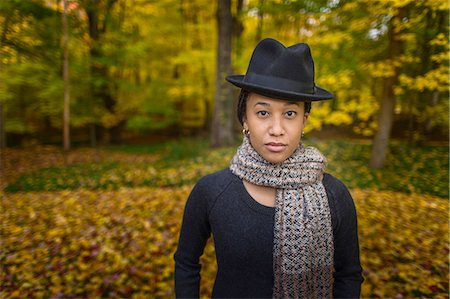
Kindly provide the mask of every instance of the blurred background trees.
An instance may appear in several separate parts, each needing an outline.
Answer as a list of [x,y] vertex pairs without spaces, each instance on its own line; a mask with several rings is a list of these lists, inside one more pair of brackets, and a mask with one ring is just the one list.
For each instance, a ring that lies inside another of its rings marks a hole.
[[[414,143],[448,136],[448,73],[449,67],[448,2],[443,0],[428,1],[396,0],[373,1],[323,0],[232,0],[230,4],[231,22],[226,23],[232,38],[231,58],[233,73],[244,73],[252,51],[260,38],[273,37],[288,45],[300,42],[310,43],[315,60],[317,84],[335,93],[335,100],[315,104],[307,130],[314,131],[334,129],[357,137],[374,138],[374,152],[383,153],[391,136],[399,137]],[[219,35],[217,28],[221,9],[217,1],[195,0],[68,0],[68,6],[72,144],[119,143],[144,136],[173,136],[208,133],[212,128],[217,85],[216,78]],[[63,116],[63,36],[62,27],[63,0],[9,0],[0,2],[0,128],[3,146],[26,145],[31,142],[62,144]],[[228,109],[232,109],[237,96],[226,94]],[[370,161],[375,168],[382,165],[383,159]],[[238,130],[238,126],[226,125],[224,130]],[[234,113],[224,113],[221,117],[234,117]]]

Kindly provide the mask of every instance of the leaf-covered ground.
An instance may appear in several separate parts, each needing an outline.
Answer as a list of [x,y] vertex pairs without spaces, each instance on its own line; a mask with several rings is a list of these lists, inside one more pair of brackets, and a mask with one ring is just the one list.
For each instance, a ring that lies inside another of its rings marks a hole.
[[[4,157],[3,183],[6,188],[2,194],[2,220],[0,260],[2,264],[0,298],[52,298],[109,297],[162,298],[173,297],[173,254],[175,250],[185,201],[196,179],[201,176],[226,166],[235,149],[206,150],[204,144],[187,144],[145,150],[141,148],[118,148],[113,151],[81,149],[72,151],[67,158],[54,148],[41,148],[26,150],[9,150]],[[314,144],[326,152],[330,161],[329,170],[349,185],[357,207],[362,261],[365,279],[362,296],[366,298],[448,298],[448,256],[449,252],[448,225],[448,188],[448,152],[440,148],[421,148],[402,153],[402,146],[393,147],[393,152],[398,151],[397,158],[389,157],[387,169],[375,172],[361,167],[366,156],[365,145],[335,142],[328,147],[321,143]],[[215,265],[213,247],[210,241],[202,261],[202,295],[209,296],[214,280]]]
[[[175,142],[155,147],[141,146],[130,146],[96,150],[88,149],[77,149],[65,156],[61,151],[47,147],[24,150],[5,150],[5,176],[3,186],[7,192],[30,191],[46,191],[81,188],[96,189],[115,189],[125,186],[133,187],[142,186],[156,187],[167,186],[181,186],[187,184],[192,184],[204,175],[227,166],[235,151],[235,147],[216,150],[207,150],[207,144],[202,140]],[[350,188],[389,190],[411,193],[422,193],[448,198],[449,194],[449,153],[447,146],[410,147],[400,144],[391,145],[385,167],[375,171],[367,166],[371,149],[369,144],[344,141],[335,141],[319,142],[307,139],[306,144],[318,147],[326,156],[329,161],[327,171],[339,178]]]

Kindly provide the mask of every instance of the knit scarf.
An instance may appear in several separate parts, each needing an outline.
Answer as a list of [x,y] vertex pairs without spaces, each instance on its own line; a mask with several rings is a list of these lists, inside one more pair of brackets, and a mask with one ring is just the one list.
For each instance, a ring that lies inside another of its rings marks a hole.
[[274,227],[273,265],[274,273],[273,298],[332,298],[333,278],[333,257],[334,251],[331,218],[327,195],[322,180],[326,162],[325,157],[316,149],[312,147],[304,147],[302,143],[287,160],[278,164],[270,163],[260,156],[251,145],[248,137],[244,135],[244,141],[231,161],[230,170],[240,178],[257,185],[276,188],[276,197]]

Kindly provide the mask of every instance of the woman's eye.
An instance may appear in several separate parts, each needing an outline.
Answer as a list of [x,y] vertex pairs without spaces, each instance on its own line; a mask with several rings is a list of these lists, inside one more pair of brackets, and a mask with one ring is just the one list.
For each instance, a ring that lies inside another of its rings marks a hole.
[[269,112],[268,114],[268,111],[263,111],[265,110],[262,111],[258,111],[257,114],[259,116],[264,117],[268,116]]
[[284,114],[289,118],[292,118],[296,116],[297,112],[295,111],[288,111]]

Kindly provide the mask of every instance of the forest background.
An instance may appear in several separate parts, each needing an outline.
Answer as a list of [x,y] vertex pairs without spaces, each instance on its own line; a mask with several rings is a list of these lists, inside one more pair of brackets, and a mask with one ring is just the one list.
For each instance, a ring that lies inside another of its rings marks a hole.
[[[227,7],[218,7],[217,2],[198,0],[168,0],[162,1],[126,0],[82,1],[68,1],[67,16],[71,143],[76,145],[118,143],[130,140],[131,136],[182,136],[187,134],[208,132],[213,121],[215,102],[221,102],[215,92],[224,84],[216,81],[218,45],[217,16],[219,11],[227,10],[230,14],[222,19],[222,25],[229,28],[231,68],[225,68],[229,73],[244,74],[254,45],[263,37],[273,37],[288,45],[302,41],[311,45],[316,67],[316,83],[335,93],[335,100],[315,104],[306,131],[317,131],[323,128],[339,128],[358,137],[372,138],[378,130],[380,114],[385,137],[389,140],[392,122],[395,136],[413,143],[448,138],[448,2],[443,0],[425,1],[390,0],[382,1],[343,1],[333,0],[301,1],[235,0]],[[0,3],[1,39],[0,106],[0,132],[2,146],[26,145],[32,143],[61,144],[63,135],[64,81],[63,2],[48,0],[7,0]],[[237,95],[235,89],[227,94],[224,118],[235,125],[218,125],[229,131],[225,136],[238,132],[233,108]]]
[[[2,227],[1,232],[1,296],[6,298],[153,297],[173,297],[173,260],[185,201],[193,185],[202,176],[228,166],[241,137],[234,111],[239,90],[222,80],[226,74],[244,74],[253,49],[259,40],[266,37],[276,38],[287,46],[300,42],[310,44],[316,67],[316,84],[335,93],[335,100],[314,103],[306,130],[305,143],[318,147],[330,161],[327,170],[349,186],[357,208],[362,263],[365,280],[362,291],[363,298],[449,298],[448,238],[449,34],[449,2],[444,0],[301,0],[220,0],[5,0],[0,2],[0,171]],[[203,259],[201,296],[210,297],[216,267],[213,247],[209,241]]]

